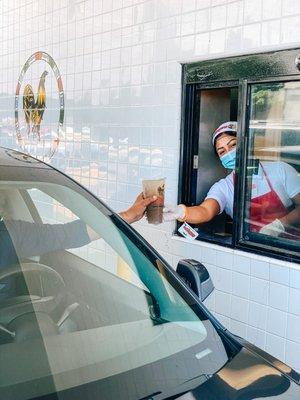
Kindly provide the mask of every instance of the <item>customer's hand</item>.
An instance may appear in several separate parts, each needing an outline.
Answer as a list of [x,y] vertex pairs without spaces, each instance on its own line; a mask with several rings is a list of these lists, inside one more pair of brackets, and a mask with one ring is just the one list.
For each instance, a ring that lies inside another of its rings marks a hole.
[[124,220],[130,224],[139,220],[142,218],[146,210],[146,207],[152,203],[157,200],[157,196],[153,196],[148,198],[144,198],[142,193],[140,194],[139,194],[132,206],[127,210],[120,213],[120,215]]
[[163,221],[166,222],[172,221],[183,218],[185,214],[185,210],[183,205],[165,205],[165,206],[163,209]]
[[273,222],[266,225],[260,229],[259,233],[260,233],[271,236],[276,237],[285,232],[285,230],[284,226],[280,220],[279,219],[275,219]]

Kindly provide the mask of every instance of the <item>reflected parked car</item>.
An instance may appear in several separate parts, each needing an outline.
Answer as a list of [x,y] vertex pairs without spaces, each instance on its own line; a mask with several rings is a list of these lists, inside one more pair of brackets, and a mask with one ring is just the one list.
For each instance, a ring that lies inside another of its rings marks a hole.
[[225,329],[201,302],[214,289],[207,270],[195,260],[184,260],[179,263],[177,274],[167,263],[136,231],[90,192],[59,171],[27,155],[2,148],[0,152],[0,213],[2,217],[0,227],[0,398],[7,400],[44,399],[77,400],[108,400],[117,399],[140,400],[180,399],[219,400],[283,399],[296,400],[300,399],[299,374],[288,366]]

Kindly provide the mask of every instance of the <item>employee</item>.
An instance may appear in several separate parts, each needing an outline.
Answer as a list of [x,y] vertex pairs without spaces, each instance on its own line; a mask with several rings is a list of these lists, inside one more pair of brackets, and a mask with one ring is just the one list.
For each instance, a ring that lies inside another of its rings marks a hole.
[[[251,231],[273,236],[289,234],[300,236],[300,175],[293,167],[286,163],[278,161],[279,162],[259,162],[257,175],[253,175],[250,211],[250,221]],[[178,220],[196,224],[208,222],[224,211],[232,218],[234,214],[233,206],[234,198],[234,188],[236,157],[237,131],[237,122],[230,122],[222,123],[214,132],[212,138],[212,144],[217,155],[224,168],[231,171],[227,176],[214,184],[210,189],[204,201],[199,205],[192,207],[188,207],[182,204],[175,206],[166,206],[164,210],[164,221]]]

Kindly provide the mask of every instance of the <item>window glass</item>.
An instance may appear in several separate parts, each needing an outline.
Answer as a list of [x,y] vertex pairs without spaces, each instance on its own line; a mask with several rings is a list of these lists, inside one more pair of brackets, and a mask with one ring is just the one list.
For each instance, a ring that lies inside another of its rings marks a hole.
[[[199,312],[193,310],[171,284],[162,263],[145,255],[141,243],[137,246],[133,241],[81,193],[62,185],[28,182],[0,182],[3,218],[0,224],[0,286],[0,359],[3,367],[0,377],[0,397],[7,399],[22,399],[40,398],[45,394],[75,387],[77,398],[93,398],[97,392],[103,400],[124,397],[124,383],[128,393],[126,398],[133,399],[145,398],[148,394],[162,391],[164,387],[182,387],[182,383],[216,372],[227,360],[227,354],[221,340],[210,321]],[[132,284],[118,275],[118,262],[120,258],[141,284]],[[14,208],[19,207],[22,197],[24,205],[34,217],[34,221],[23,220],[21,213],[17,220],[12,217]],[[163,379],[156,377],[153,371],[163,371]],[[85,395],[80,394],[83,386]]]
[[[102,237],[91,242],[82,246],[67,250],[70,252],[106,270],[119,276],[120,277],[140,286],[146,288],[138,277],[128,265],[120,256]],[[34,204],[38,211],[40,217],[44,224],[56,224],[67,223],[76,220],[78,217],[60,202],[35,187],[34,189],[27,190]]]
[[246,213],[244,221],[244,228],[246,233],[251,235],[255,234],[258,240],[271,238],[277,241],[299,245],[300,235],[300,118],[299,110],[300,104],[300,82],[282,82],[278,83],[271,83],[255,84],[251,86],[250,97],[249,133],[249,144],[247,162],[247,172]]

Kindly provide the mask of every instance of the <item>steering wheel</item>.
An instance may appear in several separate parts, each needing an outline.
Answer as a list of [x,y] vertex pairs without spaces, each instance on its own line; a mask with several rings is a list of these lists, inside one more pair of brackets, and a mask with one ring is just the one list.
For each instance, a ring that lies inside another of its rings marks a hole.
[[10,266],[6,268],[0,270],[0,283],[3,279],[7,279],[19,275],[21,275],[33,272],[43,274],[46,278],[50,279],[55,280],[64,286],[64,281],[60,274],[52,268],[43,264],[30,262],[28,263],[22,263],[22,266],[18,265]]
[[38,275],[39,280],[49,287],[55,288],[55,295],[41,296],[28,294],[17,296],[12,290],[4,300],[0,300],[0,337],[5,334],[10,335],[11,339],[18,341],[37,336],[40,332],[40,327],[43,331],[54,334],[57,330],[57,326],[49,315],[61,302],[63,298],[62,290],[65,286],[64,280],[59,273],[52,268],[43,264],[30,262],[11,266],[4,269],[0,270],[0,281],[21,277],[24,279],[26,286],[30,286],[30,276]]

